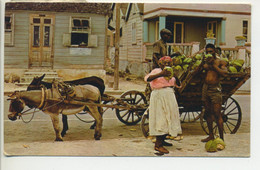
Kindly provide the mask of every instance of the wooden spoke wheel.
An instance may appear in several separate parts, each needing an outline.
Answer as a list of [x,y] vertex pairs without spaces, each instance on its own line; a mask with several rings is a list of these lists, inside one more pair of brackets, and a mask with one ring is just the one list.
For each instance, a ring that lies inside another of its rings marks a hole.
[[[222,112],[221,110],[223,121],[224,133],[227,134],[225,133],[235,134],[240,126],[242,118],[242,114],[240,106],[236,100],[233,98],[231,97],[227,99],[227,100],[222,106]],[[201,115],[200,121],[202,128],[206,133],[207,134],[209,134],[209,132],[206,120],[203,118],[204,114],[203,112]],[[216,123],[214,120],[213,125],[213,133],[217,135],[218,135],[218,128]]]
[[200,115],[201,111],[180,111],[180,119],[182,123],[188,123],[198,121],[196,120],[200,119]]
[[[134,109],[134,108],[129,110],[125,109],[116,109],[116,115],[120,121],[127,125],[134,125],[141,121],[142,116],[146,108],[144,109]],[[146,97],[145,97],[143,93],[138,91],[132,90],[133,91],[128,91],[121,95],[120,100],[124,101],[122,102],[127,102],[127,104],[136,106],[139,105],[147,105]]]
[[147,111],[143,114],[141,122],[141,129],[144,136],[145,137],[147,138],[149,135],[149,111],[147,108]]

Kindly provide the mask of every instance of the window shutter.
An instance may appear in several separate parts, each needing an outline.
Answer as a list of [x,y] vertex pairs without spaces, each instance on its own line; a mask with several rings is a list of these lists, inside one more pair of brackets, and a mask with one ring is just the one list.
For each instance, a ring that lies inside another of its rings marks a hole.
[[5,44],[11,44],[12,42],[12,32],[5,32]]
[[98,45],[98,36],[96,35],[89,35],[88,38],[88,47],[97,47]]
[[63,46],[70,46],[71,44],[71,34],[69,33],[64,33],[63,36]]

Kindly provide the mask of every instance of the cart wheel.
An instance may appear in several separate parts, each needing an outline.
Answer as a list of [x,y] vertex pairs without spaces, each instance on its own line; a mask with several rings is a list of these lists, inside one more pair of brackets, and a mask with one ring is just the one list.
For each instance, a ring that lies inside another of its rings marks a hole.
[[[241,123],[242,115],[241,109],[239,104],[238,103],[234,98],[231,97],[227,99],[227,100],[222,106],[222,114],[224,130],[225,135],[226,133],[235,134],[237,131]],[[209,133],[206,121],[207,120],[203,119],[204,114],[204,110],[201,115],[200,121],[202,128],[206,133],[206,134],[210,134]],[[216,122],[214,120],[213,125],[213,133],[217,135],[218,135],[218,130]]]
[[146,139],[149,135],[149,111],[147,108],[147,111],[143,114],[141,122],[141,129],[144,136]]
[[[116,115],[120,121],[127,125],[134,125],[138,123],[141,119],[143,114],[146,109],[138,110],[133,109],[129,110],[125,109],[116,109]],[[138,91],[132,90],[133,91],[128,91],[123,94],[122,95],[120,98],[122,101],[126,102],[131,105],[146,105],[147,103],[146,99],[143,93]]]
[[198,121],[196,120],[200,119],[200,115],[201,111],[189,111],[191,112],[187,111],[189,112],[180,112],[180,119],[182,123],[186,123]]

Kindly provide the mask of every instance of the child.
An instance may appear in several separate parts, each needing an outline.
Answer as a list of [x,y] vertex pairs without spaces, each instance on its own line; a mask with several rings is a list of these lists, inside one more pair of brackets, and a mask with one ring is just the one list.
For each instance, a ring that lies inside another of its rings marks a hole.
[[150,101],[149,112],[149,128],[150,132],[149,132],[151,136],[156,136],[156,140],[154,149],[162,153],[169,153],[169,151],[162,146],[172,146],[172,144],[164,141],[167,135],[176,136],[182,133],[179,117],[179,111],[177,102],[175,96],[173,87],[181,88],[176,83],[176,79],[173,77],[171,77],[171,72],[163,68],[171,66],[172,60],[170,56],[165,56],[159,59],[159,64],[160,68],[156,68],[152,70],[149,74],[145,76],[145,81],[150,83],[152,90]]

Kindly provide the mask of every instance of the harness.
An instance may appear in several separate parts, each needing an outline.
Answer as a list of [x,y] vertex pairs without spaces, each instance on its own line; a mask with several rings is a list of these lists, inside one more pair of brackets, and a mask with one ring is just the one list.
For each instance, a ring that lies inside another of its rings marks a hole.
[[41,100],[40,104],[37,108],[41,110],[42,110],[46,102],[46,91],[45,87],[42,87],[41,89],[42,95],[41,96]]

